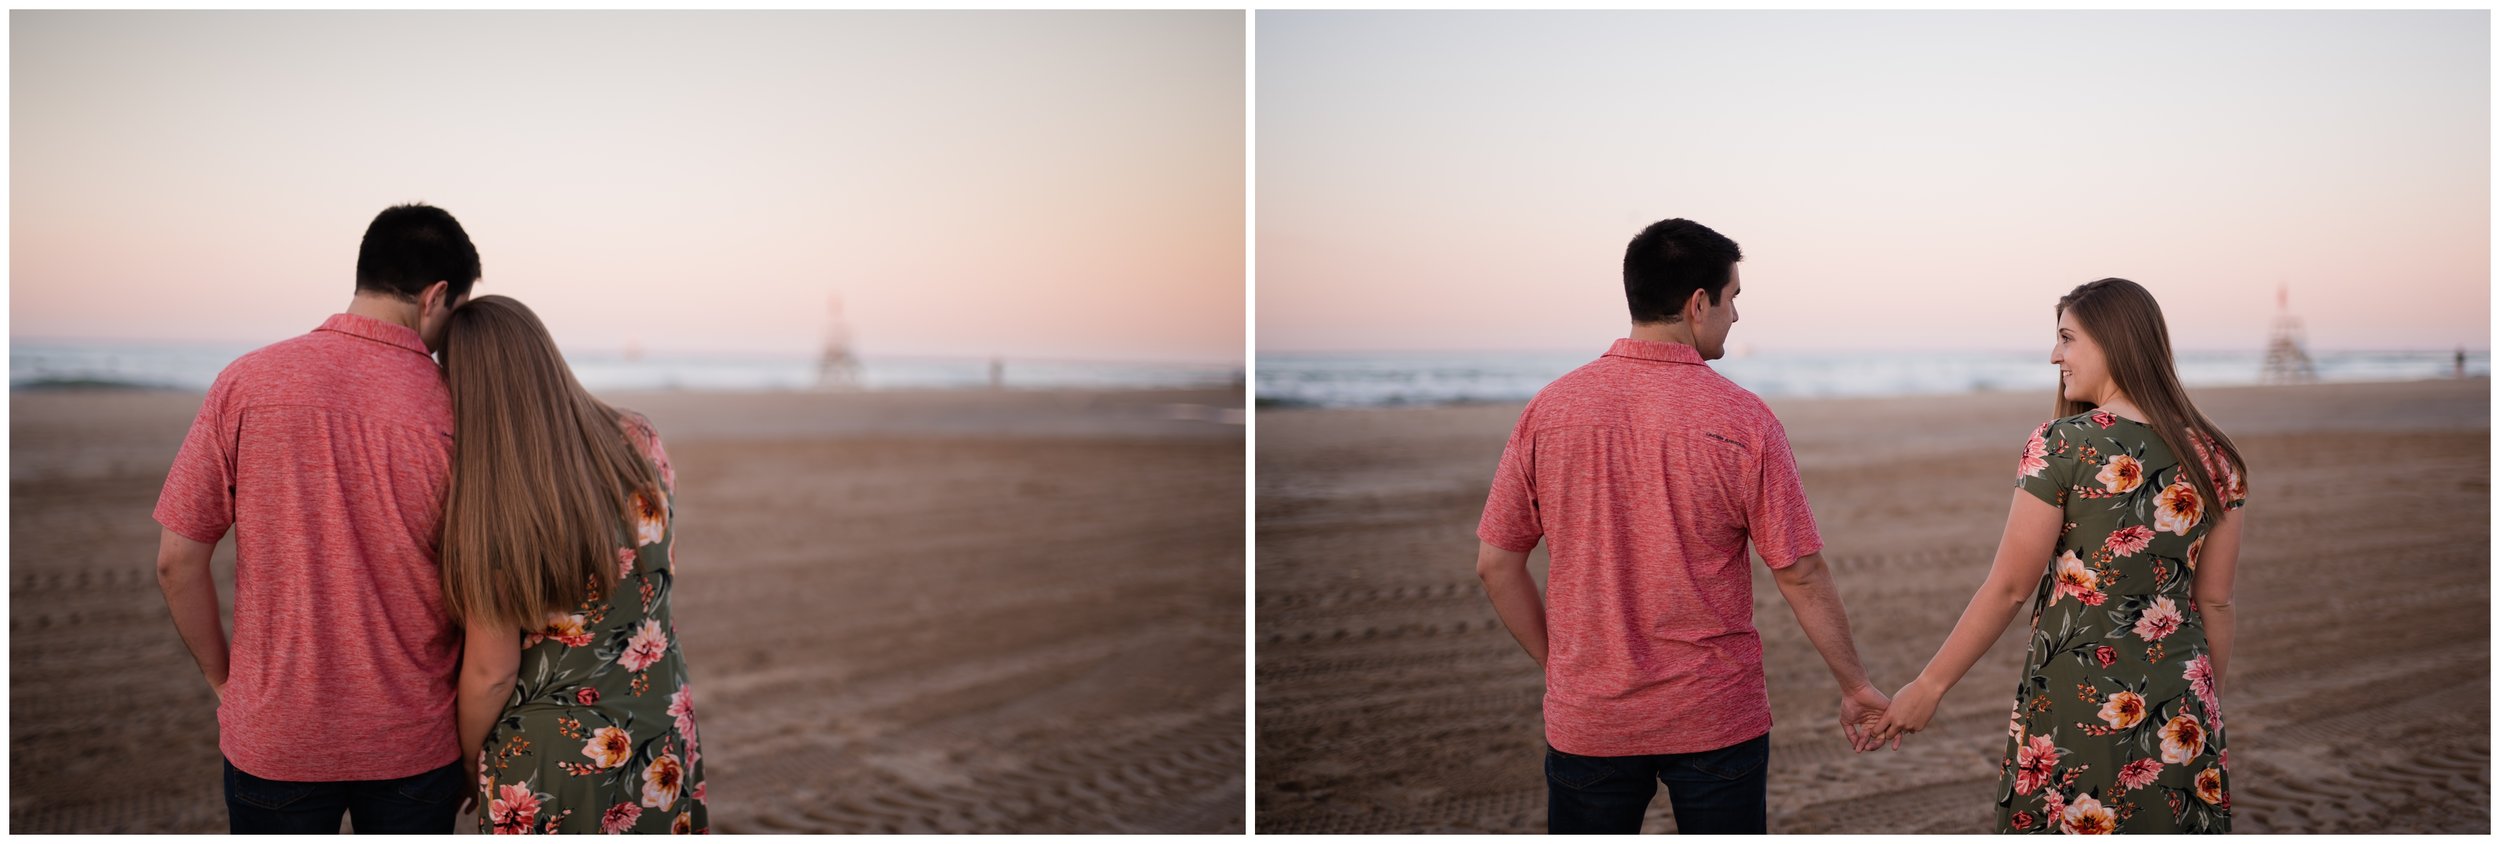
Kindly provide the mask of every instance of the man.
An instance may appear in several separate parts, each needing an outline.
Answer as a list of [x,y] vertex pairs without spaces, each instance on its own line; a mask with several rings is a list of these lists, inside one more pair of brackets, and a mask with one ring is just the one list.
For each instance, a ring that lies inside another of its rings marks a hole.
[[[453,431],[449,395],[429,350],[439,348],[449,316],[481,275],[476,251],[458,221],[437,207],[404,204],[378,214],[362,238],[352,303],[310,334],[255,350],[218,375],[171,468],[153,516],[163,526],[156,571],[177,628],[217,698],[225,792],[232,833],[336,833],[345,812],[359,833],[451,833],[468,781],[452,715],[460,634],[442,612],[436,555]],[[233,643],[225,640],[209,560],[230,527],[236,536]]]
[[[1753,624],[1747,541],[1773,571],[1779,588],[1842,688],[1841,720],[1854,748],[1866,749],[1863,734],[1889,702],[1864,676],[1782,426],[1759,398],[1715,373],[1704,361],[1722,357],[1741,289],[1738,245],[1698,223],[1675,218],[1651,225],[1630,243],[1623,268],[1633,327],[1607,354],[1546,386],[1525,408],[1502,456],[1479,528],[1478,572],[1503,623],[1544,669],[1550,833],[1636,833],[1659,781],[1666,782],[1680,831],[1691,833],[1766,832],[1769,707],[1759,638]],[[1544,599],[1527,569],[1528,554],[1541,539],[1549,544],[1550,570]]]

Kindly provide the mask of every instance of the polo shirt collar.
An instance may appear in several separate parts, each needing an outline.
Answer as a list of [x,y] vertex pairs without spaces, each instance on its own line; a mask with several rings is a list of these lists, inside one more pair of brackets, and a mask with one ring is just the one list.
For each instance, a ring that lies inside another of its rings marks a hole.
[[334,331],[400,348],[430,357],[431,353],[416,330],[408,327],[348,313],[339,313],[329,317],[317,330]]
[[1694,347],[1679,343],[1618,338],[1607,352],[1607,356],[1668,363],[1704,365],[1705,361]]

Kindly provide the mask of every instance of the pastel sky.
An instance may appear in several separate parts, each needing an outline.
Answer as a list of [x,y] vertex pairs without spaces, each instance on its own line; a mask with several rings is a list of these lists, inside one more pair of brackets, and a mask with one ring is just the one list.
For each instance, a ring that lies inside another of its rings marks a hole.
[[986,13],[140,13],[11,13],[11,334],[18,337],[272,341],[308,330],[349,301],[358,240],[375,212],[420,199],[457,215],[482,254],[481,293],[511,294],[534,307],[568,348],[813,354],[827,333],[829,297],[839,294],[861,353],[1237,363],[1244,344],[1244,16],[1238,12]]
[[1257,343],[1262,351],[1597,349],[1627,329],[1619,268],[1625,243],[1650,221],[1693,218],[1737,240],[1745,254],[1737,350],[2048,349],[2055,299],[2086,280],[2119,275],[2146,285],[2160,300],[2180,349],[2262,349],[2283,284],[2315,347],[2333,349],[2488,349],[2490,333],[2490,89],[2488,11],[2432,12],[1847,12],[1397,13],[1263,12],[1257,16]]

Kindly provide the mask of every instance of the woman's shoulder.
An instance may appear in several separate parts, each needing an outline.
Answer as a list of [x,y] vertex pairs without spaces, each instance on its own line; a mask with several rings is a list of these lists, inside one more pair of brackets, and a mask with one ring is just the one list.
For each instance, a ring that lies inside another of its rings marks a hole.
[[644,414],[628,408],[616,407],[619,428],[640,447],[647,451],[660,439],[655,425]]
[[629,431],[655,433],[656,429],[652,424],[647,416],[640,412],[626,407],[614,407],[620,424]]
[[2031,432],[2034,437],[2050,436],[2062,434],[2070,435],[2086,433],[2095,427],[2090,419],[2091,411],[2079,414],[2049,419],[2039,423]]
[[629,441],[648,459],[652,461],[661,474],[664,486],[673,494],[674,486],[674,473],[665,448],[655,427],[646,416],[639,412],[627,408],[616,407],[620,428],[625,432]]

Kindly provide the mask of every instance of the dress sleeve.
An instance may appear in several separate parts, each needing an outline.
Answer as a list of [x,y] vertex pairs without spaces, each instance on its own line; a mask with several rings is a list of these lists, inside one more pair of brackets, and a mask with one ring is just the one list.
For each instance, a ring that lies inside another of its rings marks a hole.
[[2226,510],[2239,509],[2245,505],[2247,493],[2245,479],[2237,468],[2217,450],[2209,447],[2211,441],[2200,434],[2190,434],[2196,438],[2199,455],[2205,462],[2207,470],[2223,500],[2222,507]]
[[654,465],[660,476],[665,493],[674,497],[674,472],[665,448],[656,430],[645,416],[637,412],[621,411],[620,416],[632,442]]
[[1534,403],[1522,413],[1509,438],[1499,462],[1476,535],[1484,542],[1506,550],[1525,553],[1532,550],[1543,536],[1534,489],[1534,455],[1535,439],[1530,420],[1534,413]]
[[2063,508],[2081,469],[2077,453],[2080,446],[2070,439],[2071,429],[2056,425],[2056,420],[2050,420],[2036,429],[2027,442],[2018,466],[2017,486],[2052,506]]

